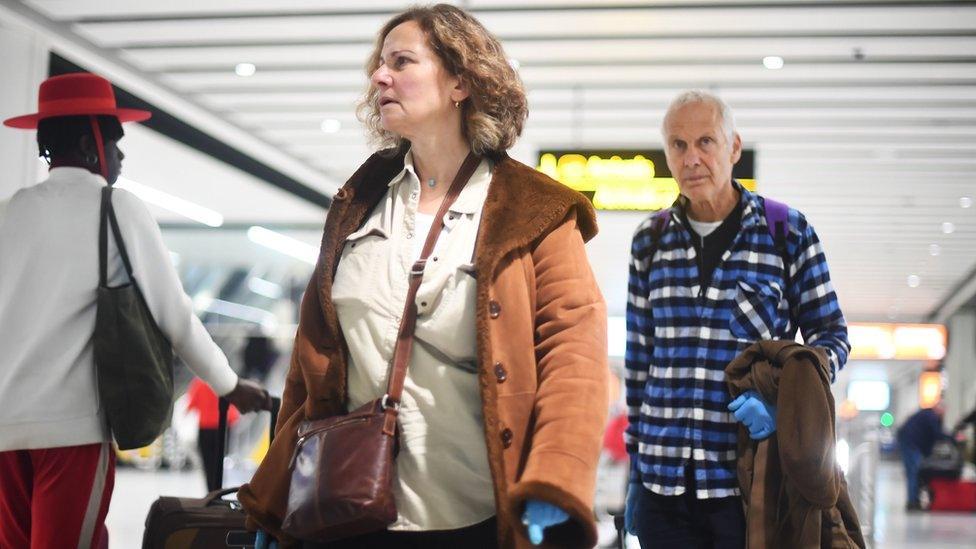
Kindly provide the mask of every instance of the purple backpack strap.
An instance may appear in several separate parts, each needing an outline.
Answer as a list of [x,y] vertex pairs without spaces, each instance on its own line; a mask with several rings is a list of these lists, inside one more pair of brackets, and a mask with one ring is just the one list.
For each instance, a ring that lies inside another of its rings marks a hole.
[[652,229],[656,240],[660,238],[663,233],[670,222],[671,218],[671,208],[666,208],[654,214],[652,222]]
[[788,207],[786,204],[764,197],[765,215],[769,232],[776,243],[777,247],[785,247],[788,231]]
[[789,232],[788,223],[788,206],[784,203],[763,197],[766,221],[769,233],[773,239],[775,247],[779,253],[784,265],[784,280],[785,284],[784,289],[790,286],[791,281],[790,270],[791,257],[788,249],[787,237]]

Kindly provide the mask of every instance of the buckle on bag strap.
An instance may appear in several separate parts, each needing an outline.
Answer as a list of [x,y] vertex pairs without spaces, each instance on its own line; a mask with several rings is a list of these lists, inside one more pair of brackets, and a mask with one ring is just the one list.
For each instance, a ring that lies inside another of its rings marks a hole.
[[382,398],[381,404],[384,409],[389,409],[391,408],[398,412],[400,408],[400,403],[390,400],[389,394],[385,394]]

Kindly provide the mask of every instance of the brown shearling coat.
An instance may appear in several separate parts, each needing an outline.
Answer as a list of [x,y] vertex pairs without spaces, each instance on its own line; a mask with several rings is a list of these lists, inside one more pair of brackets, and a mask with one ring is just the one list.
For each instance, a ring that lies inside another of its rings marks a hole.
[[756,390],[766,402],[777,406],[776,431],[771,437],[760,441],[752,440],[744,426],[739,426],[737,471],[747,522],[747,546],[751,549],[789,548],[794,549],[835,549],[864,548],[865,544],[843,473],[835,461],[835,415],[827,358],[823,349],[808,347],[789,341],[762,341],[749,347],[726,367],[726,379],[733,399],[749,389]]
[[[505,155],[495,165],[475,248],[478,364],[484,427],[495,496],[500,547],[531,547],[519,518],[526,499],[539,499],[556,505],[569,513],[570,521],[547,530],[545,547],[594,547],[597,537],[593,513],[597,462],[608,408],[608,378],[605,304],[588,263],[583,244],[596,233],[595,213],[585,197]],[[373,154],[336,195],[326,221],[319,259],[302,303],[299,326],[274,441],[253,479],[238,492],[251,528],[261,527],[287,542],[279,529],[286,505],[290,476],[288,465],[295,444],[297,427],[306,418],[319,418],[344,413],[346,398],[346,349],[330,294],[336,264],[346,237],[359,227],[386,191],[388,181],[403,168],[403,151],[391,158]]]

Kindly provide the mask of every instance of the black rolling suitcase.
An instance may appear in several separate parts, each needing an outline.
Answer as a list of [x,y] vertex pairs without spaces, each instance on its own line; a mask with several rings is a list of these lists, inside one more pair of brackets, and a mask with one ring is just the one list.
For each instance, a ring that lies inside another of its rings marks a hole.
[[[245,549],[255,547],[255,534],[244,529],[244,513],[238,501],[223,500],[224,496],[236,493],[239,487],[215,490],[203,498],[161,497],[154,502],[147,516],[142,549],[213,549],[224,548]],[[227,415],[229,404],[221,397],[218,442],[218,455],[222,458],[226,453]],[[272,438],[281,399],[273,398],[271,417],[271,435]],[[216,468],[216,486],[222,486],[223,466]]]

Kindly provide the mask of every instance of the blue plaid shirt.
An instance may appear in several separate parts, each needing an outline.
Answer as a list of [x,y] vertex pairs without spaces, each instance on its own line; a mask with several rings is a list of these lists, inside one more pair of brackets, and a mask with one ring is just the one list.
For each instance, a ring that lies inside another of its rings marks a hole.
[[759,339],[793,339],[798,328],[806,344],[826,349],[833,375],[845,364],[850,348],[845,321],[831,283],[827,263],[815,231],[802,214],[791,208],[788,213],[787,257],[791,258],[789,278],[784,276],[784,260],[767,228],[763,199],[732,182],[740,193],[742,218],[740,230],[718,264],[707,287],[701,287],[698,256],[687,223],[681,198],[672,208],[671,220],[654,243],[651,215],[638,228],[632,242],[627,311],[626,388],[629,422],[625,437],[632,464],[632,480],[661,495],[685,494],[686,467],[693,464],[695,496],[700,499],[739,495],[736,467],[737,422],[726,409],[731,397],[726,387],[724,369],[737,355]]

